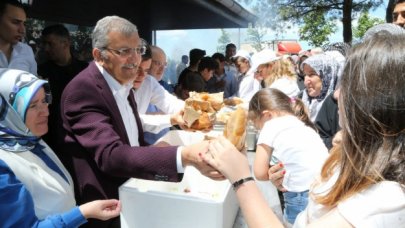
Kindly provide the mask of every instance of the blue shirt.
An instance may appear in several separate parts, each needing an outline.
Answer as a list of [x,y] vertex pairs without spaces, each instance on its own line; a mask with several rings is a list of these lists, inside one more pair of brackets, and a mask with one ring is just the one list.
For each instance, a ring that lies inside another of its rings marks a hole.
[[34,203],[30,193],[25,187],[23,183],[17,179],[13,172],[2,159],[0,162],[0,227],[63,227],[70,228],[77,227],[85,223],[86,220],[81,213],[78,207],[74,207],[70,211],[60,214],[50,215],[41,221],[35,216]]

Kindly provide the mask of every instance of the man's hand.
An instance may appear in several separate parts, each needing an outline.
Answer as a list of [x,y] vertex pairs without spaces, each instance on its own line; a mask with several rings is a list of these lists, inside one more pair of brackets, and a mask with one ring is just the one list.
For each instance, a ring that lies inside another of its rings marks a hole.
[[219,139],[212,140],[209,146],[209,151],[202,156],[203,160],[213,167],[219,171],[232,183],[243,178],[250,176],[251,172],[246,154],[239,152],[236,148],[232,143],[222,136],[217,138]]
[[203,141],[203,142],[187,146],[183,148],[182,153],[182,160],[183,166],[193,166],[199,170],[202,174],[212,179],[217,180],[224,180],[225,178],[222,174],[212,167],[207,163],[203,161],[202,156],[203,154],[207,153],[209,145],[209,141]]
[[183,118],[184,112],[182,109],[181,111],[172,115],[171,114],[170,121],[172,126],[176,125],[180,126],[181,129],[185,124],[185,122]]

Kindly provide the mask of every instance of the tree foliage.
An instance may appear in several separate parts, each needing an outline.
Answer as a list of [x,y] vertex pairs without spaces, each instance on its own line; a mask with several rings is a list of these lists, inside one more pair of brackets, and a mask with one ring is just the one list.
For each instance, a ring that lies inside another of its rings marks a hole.
[[343,38],[344,42],[350,43],[352,40],[352,23],[353,19],[357,17],[360,12],[367,11],[373,8],[377,7],[383,3],[383,0],[279,0],[280,8],[280,14],[284,20],[289,20],[291,19],[298,22],[303,22],[303,18],[307,15],[316,13],[323,14],[327,20],[338,20],[342,22],[343,26]]
[[43,30],[45,26],[45,22],[41,20],[31,19],[33,18],[28,18],[26,21],[25,25],[26,27],[26,38],[27,42],[33,40],[31,41],[35,41],[38,45],[40,43],[40,39],[42,31]]
[[263,39],[267,32],[268,31],[264,28],[254,27],[250,26],[247,30],[247,36],[248,34],[247,40],[251,42],[252,42],[252,46],[256,51],[260,51],[264,48],[263,43],[264,40]]
[[353,34],[356,39],[361,39],[364,35],[367,30],[375,25],[380,24],[386,22],[382,19],[370,17],[369,13],[366,11],[364,12],[362,12],[358,20],[358,24],[353,30]]
[[221,29],[221,35],[218,39],[218,41],[217,52],[224,53],[225,53],[225,48],[227,44],[231,42],[231,40],[229,34],[223,29]]
[[305,15],[303,19],[304,23],[302,27],[299,30],[300,35],[300,39],[308,41],[309,45],[316,47],[322,46],[329,42],[328,36],[334,32],[337,26],[331,21],[325,18],[324,14],[313,12],[306,15]]
[[[352,39],[352,21],[363,11],[373,9],[383,4],[384,0],[263,0],[259,1],[255,0],[238,0],[248,5],[253,5],[254,13],[260,17],[259,23],[273,29],[280,31],[284,30],[286,21],[308,27],[304,31],[314,31],[317,29],[326,29],[321,33],[327,33],[331,26],[326,26],[310,28],[311,26],[316,25],[310,18],[319,14],[323,15],[326,21],[340,21],[343,26],[343,41],[350,43]],[[302,37],[307,37],[308,41],[316,40],[315,35],[308,33]],[[336,31],[337,27],[333,27],[332,33]]]

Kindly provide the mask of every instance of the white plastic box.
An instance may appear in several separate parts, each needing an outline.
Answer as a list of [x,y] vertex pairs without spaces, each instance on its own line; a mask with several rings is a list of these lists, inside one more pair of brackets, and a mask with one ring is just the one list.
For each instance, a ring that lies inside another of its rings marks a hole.
[[[192,228],[232,228],[239,208],[235,194],[228,180],[220,181],[214,181],[202,175],[198,170],[193,167],[187,167],[182,181],[178,183],[165,182],[144,180],[132,178],[122,185],[119,189],[119,197],[122,203],[121,222],[121,228]],[[205,137],[202,133],[193,133],[181,131],[170,131],[162,140],[168,142],[178,141],[176,144],[184,145],[200,141]]]

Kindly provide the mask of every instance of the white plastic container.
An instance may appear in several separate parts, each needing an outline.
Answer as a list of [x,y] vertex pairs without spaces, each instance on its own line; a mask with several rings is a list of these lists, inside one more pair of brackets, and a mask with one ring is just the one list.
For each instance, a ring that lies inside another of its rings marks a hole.
[[[122,204],[121,218],[121,228],[172,228],[229,228],[233,227],[239,206],[234,192],[229,181],[215,181],[206,177],[193,167],[187,167],[182,182],[176,183],[144,180],[132,178],[122,185],[119,189],[119,197]],[[205,134],[199,133],[193,133],[181,131],[172,131],[162,138],[163,141],[184,145],[191,144],[203,140]]]

